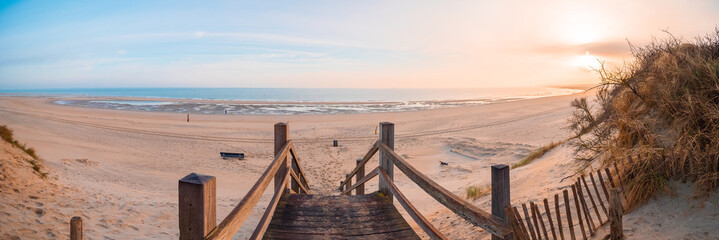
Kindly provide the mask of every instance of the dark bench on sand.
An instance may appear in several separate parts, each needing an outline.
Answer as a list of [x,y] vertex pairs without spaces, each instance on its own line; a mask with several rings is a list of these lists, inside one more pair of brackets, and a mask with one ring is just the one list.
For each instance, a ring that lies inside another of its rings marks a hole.
[[220,152],[220,154],[223,159],[226,158],[231,158],[244,159],[244,153],[238,153],[224,152]]

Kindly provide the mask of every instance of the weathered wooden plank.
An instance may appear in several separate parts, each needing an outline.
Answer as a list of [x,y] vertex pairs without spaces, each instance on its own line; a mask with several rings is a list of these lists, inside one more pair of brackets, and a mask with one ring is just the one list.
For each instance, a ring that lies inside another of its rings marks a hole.
[[71,218],[70,223],[70,240],[81,240],[83,239],[83,235],[82,218],[78,216],[75,216]]
[[379,202],[369,202],[365,203],[359,202],[359,203],[351,201],[343,204],[335,203],[318,203],[306,204],[306,206],[293,205],[287,204],[283,204],[283,209],[303,209],[307,211],[313,211],[317,210],[321,211],[325,209],[330,209],[335,210],[344,208],[355,207],[362,207],[366,206],[369,207],[378,208],[387,206],[387,204]]
[[303,204],[307,206],[292,205],[294,204],[283,204],[285,209],[306,209],[307,211],[311,211],[315,209],[324,209],[322,208],[332,209],[336,208],[339,209],[351,207],[360,207],[365,206],[379,208],[387,205],[385,203],[377,202],[365,202],[367,203],[351,201],[343,204],[331,203],[313,203]]
[[379,173],[384,180],[389,184],[389,189],[406,211],[424,231],[431,239],[447,239],[442,233],[433,226],[431,224],[407,199],[399,190],[393,182],[389,175],[383,169],[379,168]]
[[371,234],[380,232],[397,231],[397,230],[412,229],[406,223],[403,218],[393,218],[380,221],[373,221],[358,223],[346,222],[351,224],[347,224],[345,223],[341,224],[329,222],[305,222],[305,224],[283,224],[281,225],[273,223],[271,228],[276,232],[281,231],[286,232],[309,233],[343,234],[349,233],[356,234]]
[[401,216],[393,215],[393,211],[387,211],[382,214],[376,215],[337,216],[339,215],[329,216],[318,215],[312,216],[294,215],[290,212],[287,211],[281,212],[276,211],[275,213],[278,217],[272,219],[271,224],[279,226],[289,225],[294,226],[316,226],[325,224],[342,227],[350,227],[348,226],[358,224],[362,225],[366,223],[378,223],[388,221],[402,220],[405,219]]
[[576,237],[575,232],[573,227],[574,225],[572,220],[571,209],[569,199],[568,190],[564,188],[563,193],[564,201],[565,205],[565,209],[567,217],[567,222],[570,233],[570,236],[572,240],[576,240]]
[[555,227],[553,221],[549,205],[548,200],[545,198],[543,201],[545,209],[546,214],[548,218],[549,223],[552,235],[552,239],[558,239],[556,233]]
[[[287,141],[289,137],[289,126],[285,123],[276,123],[274,126],[274,155],[278,155]],[[283,174],[275,174],[274,179],[274,183],[275,189],[282,186],[281,183],[283,179]],[[288,163],[287,158],[287,153],[282,160],[284,164],[280,165],[277,172],[284,173],[287,167]]]
[[402,230],[381,232],[370,234],[355,235],[339,234],[313,233],[299,233],[293,232],[289,233],[285,232],[267,232],[265,239],[299,240],[316,239],[341,239],[352,240],[356,239],[367,240],[374,240],[397,239],[421,239],[410,229],[404,229]]
[[[365,166],[366,164],[371,158],[379,149],[378,147],[379,141],[380,140],[376,141],[362,159],[362,160],[350,174],[349,173],[350,177],[355,176],[359,170],[360,166]],[[346,180],[342,181],[338,189],[338,190],[342,190],[344,185],[344,183],[349,179],[344,179]]]
[[623,185],[622,176],[619,171],[618,166],[616,162],[613,163],[613,164],[617,178],[617,179],[619,183],[619,187],[623,189]]
[[[276,189],[273,196],[268,205],[263,215],[254,231],[250,238],[250,239],[254,240],[262,238],[273,216],[278,203],[283,194],[285,188],[281,187]],[[290,169],[286,169],[286,173],[284,175],[283,181],[281,182],[284,187],[288,184],[292,170]]]
[[534,226],[534,228],[536,231],[538,239],[543,239],[542,234],[540,230],[537,216],[534,210],[535,205],[534,203],[530,201],[530,210]]
[[299,205],[295,205],[295,203],[289,204],[290,203],[285,203],[286,208],[304,208],[308,209],[315,208],[340,208],[344,207],[363,206],[369,206],[378,207],[387,205],[381,202],[376,201],[368,202],[349,200],[345,200],[341,205],[336,202],[325,202],[318,200],[313,200],[310,202],[306,202],[298,203]]
[[[319,207],[313,208],[289,208],[281,205],[275,212],[278,221],[296,221],[315,222],[341,220],[350,220],[357,218],[359,222],[364,217],[371,217],[379,219],[388,219],[397,216],[385,216],[392,213],[397,209],[390,206],[383,206],[379,207],[367,206],[355,206],[354,209],[326,208]],[[327,218],[328,220],[322,219]]]
[[349,175],[348,173],[346,176],[347,182],[345,184],[345,189],[343,193],[348,196],[351,195],[352,179]]
[[311,189],[309,181],[306,177],[306,173],[303,169],[301,163],[301,159],[297,155],[295,151],[294,146],[291,146],[293,147],[289,149],[290,154],[292,158],[293,166],[296,167],[296,174],[299,176],[302,181],[305,187],[309,190]]
[[[523,203],[522,206],[525,218],[524,218],[526,222],[527,226],[528,229],[533,240],[534,240],[538,239],[531,221],[531,218],[529,214],[527,209],[526,204]],[[537,230],[538,232],[538,229]]]
[[543,235],[545,239],[549,239],[549,236],[542,216],[537,204],[532,203],[532,206],[537,217],[539,222],[542,229]]
[[365,192],[365,187],[364,182],[360,182],[365,176],[365,170],[366,166],[364,165],[359,166],[363,159],[356,159],[356,168],[358,168],[357,175],[356,173],[356,178],[357,186],[353,186],[353,187],[349,189],[356,189],[356,195],[363,195]]
[[[365,183],[373,178],[378,175],[378,171],[379,167],[377,167],[371,171],[368,175],[364,176],[363,177],[363,178],[357,181],[357,183],[349,188],[349,190],[345,189],[342,194],[346,194],[348,192],[346,191],[351,191],[352,189],[359,188],[359,186],[364,186]],[[364,190],[363,193],[361,194],[364,194]],[[360,174],[356,175],[359,176],[359,175]]]
[[590,236],[594,234],[594,230],[595,228],[593,220],[591,217],[591,211],[590,213],[587,207],[585,198],[582,191],[580,178],[578,178],[576,183],[575,183],[577,194],[582,211],[583,212],[585,221],[587,225],[586,225]]
[[578,197],[576,189],[576,185],[571,185],[571,188],[574,199],[578,221],[581,231],[583,239],[586,239],[586,234],[583,222],[582,221],[582,212],[581,207],[579,203]]
[[[389,155],[388,157],[388,152],[393,152],[394,146],[394,124],[389,122],[381,122],[379,126],[379,141],[387,150],[380,149],[379,158],[379,162],[380,170],[381,170],[388,174],[389,180],[394,180],[394,161]],[[392,198],[390,191],[390,185],[385,178],[381,177],[379,179],[379,190],[384,193],[390,195],[390,201]]]
[[611,194],[609,200],[609,209],[610,213],[608,217],[610,222],[610,239],[615,240],[619,240],[624,238],[623,234],[622,217],[623,209],[621,199],[621,190],[616,188],[611,190]]
[[599,222],[598,226],[603,224],[603,221],[601,215],[593,197],[590,189],[587,183],[585,176],[582,176],[581,178],[586,191],[588,196],[589,196],[590,200],[591,203]]
[[604,180],[602,176],[601,170],[597,170],[597,172],[599,180],[600,185],[602,189],[605,194],[606,199],[608,202],[609,196],[608,189]]
[[554,198],[556,217],[558,225],[558,230],[560,234],[561,240],[565,240],[562,224],[562,220],[560,212],[559,202],[559,198],[558,194],[555,194],[555,200]]
[[478,226],[493,234],[500,236],[505,236],[511,232],[503,222],[503,220],[485,211],[480,209],[455,195],[426,176],[409,164],[400,156],[384,144],[380,143],[380,149],[393,159],[394,164],[410,179],[431,196],[439,202],[451,210],[456,214],[476,226]]
[[616,186],[614,182],[614,180],[610,172],[608,167],[604,169],[607,176],[608,182],[610,182],[612,188],[616,188]]
[[508,206],[505,210],[505,214],[507,215],[509,224],[510,224],[510,228],[512,229],[514,238],[516,240],[529,240],[529,238],[525,231],[523,231],[522,223],[521,222],[520,217],[519,217],[515,215],[513,209],[512,211],[513,206]]
[[310,234],[339,235],[347,235],[350,231],[352,235],[365,235],[400,231],[412,229],[408,226],[398,226],[399,222],[387,222],[382,224],[375,223],[369,226],[358,227],[353,229],[333,227],[302,227],[280,226],[272,226],[272,230],[267,232],[278,233]]
[[[509,166],[503,164],[491,166],[491,197],[492,215],[496,216],[504,221],[504,223],[508,225],[508,218],[505,212],[506,207],[511,205],[510,200],[510,170]],[[496,235],[491,235],[493,240],[499,240],[504,238]]]
[[516,207],[512,207],[512,210],[514,215],[518,221],[517,222],[522,229],[522,233],[523,232],[526,239],[530,239],[528,230],[525,226],[522,220],[522,218],[519,212]]
[[295,174],[294,170],[291,171],[289,171],[289,173],[292,179],[294,179],[294,182],[298,184],[296,185],[298,189],[298,190],[302,190],[305,194],[308,193],[308,189],[302,183],[301,179]]
[[363,213],[356,213],[350,212],[348,213],[346,209],[336,208],[329,208],[317,207],[313,209],[303,208],[285,208],[275,211],[276,215],[282,214],[283,215],[290,213],[297,215],[299,217],[308,217],[306,218],[317,217],[339,218],[348,217],[356,217],[371,216],[378,217],[382,215],[391,213],[393,210],[389,207],[386,208],[384,207],[376,209],[365,209]]
[[594,189],[597,197],[597,201],[599,202],[602,209],[606,216],[608,213],[607,209],[605,206],[604,201],[602,201],[601,195],[597,186],[592,172],[590,172],[590,178],[593,184]]
[[369,194],[359,195],[364,197],[349,196],[337,199],[336,195],[315,195],[305,194],[294,196],[286,201],[283,202],[287,205],[310,206],[319,205],[325,205],[325,203],[336,204],[338,201],[342,201],[343,204],[362,204],[367,203],[386,204],[376,200],[378,192]]
[[225,219],[206,236],[207,239],[231,239],[249,215],[251,211],[254,207],[271,181],[281,165],[286,165],[286,161],[282,161],[287,157],[288,150],[292,145],[292,141],[287,141],[282,149],[265,171],[236,207],[228,215]]
[[178,202],[180,239],[195,239],[202,238],[214,228],[216,223],[216,178],[212,176],[192,173],[178,180]]

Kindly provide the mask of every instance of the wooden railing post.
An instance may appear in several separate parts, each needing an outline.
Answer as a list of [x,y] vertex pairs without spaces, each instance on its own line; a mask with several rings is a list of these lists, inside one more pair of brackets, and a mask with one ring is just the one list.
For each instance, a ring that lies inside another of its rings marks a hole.
[[623,209],[621,199],[621,189],[615,188],[610,190],[609,205],[609,216],[608,216],[610,223],[610,240],[616,240],[623,239],[623,232],[622,219]]
[[[503,164],[499,165],[495,165],[491,167],[491,193],[492,215],[496,216],[504,221],[505,225],[506,223],[509,228],[509,220],[507,215],[505,209],[511,205],[510,200],[510,176],[509,178],[510,168],[506,165]],[[501,236],[492,235],[493,240],[503,239]]]
[[[283,147],[286,143],[288,139],[288,135],[289,129],[287,123],[276,123],[274,126],[274,155],[279,154]],[[285,171],[287,170],[287,164],[286,164],[288,157],[282,160],[286,163],[281,165],[274,177],[274,183],[275,189],[276,191],[279,187],[285,187],[281,185]]]
[[352,182],[351,178],[348,177],[351,175],[347,174],[346,173],[345,178],[348,179],[346,184],[345,187],[345,191],[347,191],[346,194],[345,195],[349,196],[351,195],[351,191],[348,191],[351,187],[352,186]]
[[[381,122],[379,126],[380,130],[379,137],[379,141],[387,146],[394,151],[394,124],[389,122]],[[384,152],[380,151],[379,160],[380,169],[386,172],[388,176],[390,181],[393,181],[393,172],[394,166],[391,158]],[[391,186],[384,178],[379,178],[379,190],[383,193],[389,197],[390,201],[392,201]]]
[[178,191],[179,199],[178,203],[179,217],[180,239],[203,239],[216,225],[216,178],[213,176],[204,175],[192,173],[179,180]]
[[81,240],[83,239],[83,235],[82,218],[78,216],[75,216],[71,218],[70,223],[70,240]]
[[[365,174],[365,167],[363,164],[358,170],[356,174],[356,182],[360,182],[361,179],[364,178]],[[356,195],[362,195],[366,192],[364,190],[364,183],[360,184],[359,184],[356,189]],[[362,160],[361,158],[357,158],[359,159],[356,159],[356,163],[357,167],[361,162]]]

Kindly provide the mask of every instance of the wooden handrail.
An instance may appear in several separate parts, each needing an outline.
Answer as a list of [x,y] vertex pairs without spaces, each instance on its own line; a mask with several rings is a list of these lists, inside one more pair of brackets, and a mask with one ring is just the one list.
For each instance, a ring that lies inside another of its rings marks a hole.
[[378,168],[379,174],[383,178],[389,183],[390,187],[389,189],[406,211],[415,221],[431,239],[448,239],[425,218],[409,201],[400,191],[384,170]]
[[360,168],[364,166],[378,150],[378,144],[381,142],[377,141],[376,141],[365,155],[360,163],[356,165],[354,169],[348,176],[340,185],[338,189],[341,190],[344,185],[355,175],[356,175]]
[[297,182],[299,187],[306,193],[308,192],[308,187],[307,189],[301,181],[299,177],[295,174],[293,170],[290,169],[289,173],[293,179]]
[[470,203],[458,197],[423,174],[410,165],[400,156],[386,145],[378,141],[378,146],[380,151],[393,159],[393,163],[409,178],[432,197],[455,213],[474,225],[481,227],[491,233],[498,236],[506,236],[512,232],[505,224],[503,220],[491,214],[476,207]]
[[276,155],[273,161],[236,207],[229,213],[227,217],[206,236],[206,239],[231,239],[249,215],[254,207],[257,203],[265,190],[274,177],[281,165],[287,163],[283,160],[287,157],[290,148],[293,146],[292,141],[287,141],[278,155]]
[[379,167],[377,167],[361,179],[356,183],[350,187],[350,188],[343,191],[342,194],[346,194],[349,192],[350,192],[356,188],[360,185],[370,180],[374,177],[378,175],[378,171]]
[[[251,240],[261,239],[264,235],[275,211],[280,198],[284,192],[285,187],[276,189],[273,196],[255,230],[250,238]],[[287,186],[290,178],[290,174],[293,174],[291,169],[287,169],[282,181],[281,186]]]
[[289,150],[293,160],[292,160],[294,164],[296,164],[298,171],[297,173],[298,175],[304,183],[304,184],[308,191],[310,189],[310,185],[305,173],[302,168],[300,162],[301,162],[299,157],[297,157],[295,151],[294,146],[292,146]]

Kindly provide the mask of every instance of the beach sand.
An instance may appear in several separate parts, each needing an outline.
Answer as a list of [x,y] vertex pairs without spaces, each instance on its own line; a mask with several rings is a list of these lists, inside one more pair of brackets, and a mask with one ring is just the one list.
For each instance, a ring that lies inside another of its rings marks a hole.
[[[288,122],[291,135],[314,194],[339,194],[335,190],[345,174],[353,169],[356,159],[362,157],[377,138],[374,131],[379,122],[386,121],[395,123],[395,150],[415,167],[444,187],[460,196],[464,196],[467,187],[490,184],[490,166],[497,164],[511,165],[542,145],[567,139],[571,134],[563,128],[572,110],[569,106],[570,100],[587,94],[569,95],[453,108],[391,113],[280,116],[276,115],[256,116],[193,114],[187,123],[185,114],[83,108],[53,104],[56,99],[32,97],[0,97],[0,123],[14,129],[16,138],[34,148],[47,165],[48,179],[43,181],[30,173],[16,172],[22,181],[13,184],[3,183],[0,213],[8,217],[0,217],[0,238],[6,239],[22,235],[22,239],[67,238],[69,234],[69,221],[72,216],[83,216],[85,235],[92,239],[172,239],[178,237],[177,180],[193,172],[217,177],[217,215],[219,223],[242,198],[272,160],[273,123]],[[577,165],[572,159],[573,150],[568,145],[561,145],[533,163],[511,171],[511,203],[521,203],[543,199],[568,184],[559,180],[577,172]],[[395,179],[399,188],[434,225],[451,239],[488,239],[489,234],[456,216],[425,193],[399,171],[395,171]],[[272,194],[267,191],[237,235],[238,240],[249,237]],[[220,151],[244,152],[245,160],[223,160],[218,156]],[[3,162],[22,158],[23,153],[15,151],[5,143]],[[489,195],[470,201],[483,210],[490,211]],[[367,192],[377,191],[377,178],[366,185]],[[368,170],[377,165],[376,156],[368,165]],[[334,139],[339,140],[339,147],[331,147]],[[418,232],[422,232],[411,219],[407,218]],[[439,160],[450,163],[440,167]]]

